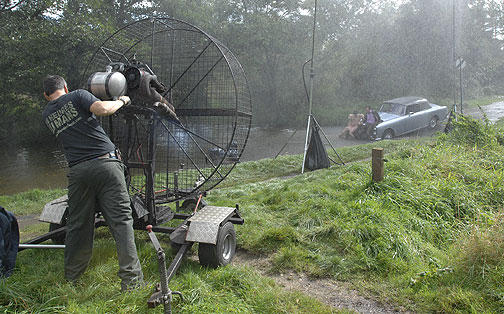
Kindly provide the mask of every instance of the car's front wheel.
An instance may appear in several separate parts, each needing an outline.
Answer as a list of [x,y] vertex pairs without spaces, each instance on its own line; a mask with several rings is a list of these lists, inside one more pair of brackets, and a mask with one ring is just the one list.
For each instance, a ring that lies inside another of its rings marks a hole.
[[383,134],[383,139],[392,139],[394,137],[394,133],[393,130],[389,129],[387,129]]
[[432,129],[436,128],[437,125],[439,120],[437,116],[433,116],[435,117],[432,117],[429,123],[429,128]]

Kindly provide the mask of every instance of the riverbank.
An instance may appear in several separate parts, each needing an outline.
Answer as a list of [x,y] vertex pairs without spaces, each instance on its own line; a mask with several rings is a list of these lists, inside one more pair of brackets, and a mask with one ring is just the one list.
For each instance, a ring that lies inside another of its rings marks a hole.
[[[375,143],[344,148],[346,166],[339,166],[299,175],[302,155],[286,156],[240,164],[220,188],[210,192],[206,200],[213,205],[232,206],[238,202],[246,224],[237,227],[238,246],[248,254],[267,261],[258,273],[253,262],[212,270],[201,268],[196,260],[188,259],[175,277],[171,288],[182,291],[186,296],[186,302],[175,301],[174,307],[177,312],[227,312],[239,310],[258,313],[269,312],[335,312],[335,308],[296,292],[286,292],[265,275],[300,274],[300,278],[321,278],[336,282],[343,281],[352,289],[397,311],[430,312],[503,312],[504,253],[502,209],[504,205],[504,164],[501,159],[504,149],[498,142],[500,130],[476,121],[460,119],[457,131],[431,139],[384,141],[377,144],[384,147],[387,158],[385,180],[379,184],[370,182],[370,161],[366,159]],[[6,311],[38,311],[52,309],[68,312],[85,312],[91,308],[106,312],[143,311],[152,286],[125,296],[118,294],[119,282],[115,275],[117,263],[113,255],[113,241],[105,228],[97,230],[95,251],[91,265],[78,288],[62,282],[62,252],[28,251],[20,253],[15,274],[5,282],[0,290],[0,302]],[[136,232],[139,252],[147,279],[152,283],[158,280],[155,254],[144,232]],[[160,236],[163,245],[169,248],[168,237]],[[3,203],[13,201],[9,198],[0,199]]]
[[[52,144],[45,144],[40,147],[5,147],[0,153],[0,195],[10,195],[34,189],[50,189],[66,187],[66,163],[63,154],[53,141]],[[266,158],[272,158],[281,152],[281,155],[294,155],[303,153],[305,137],[305,128],[291,129],[271,129],[259,127],[252,127],[247,145],[241,158],[243,162],[260,160]],[[464,107],[464,112],[471,116],[481,119],[483,115],[477,106],[481,106],[491,122],[497,120],[504,115],[504,104],[500,96],[470,100]],[[361,145],[366,143],[362,141],[342,139],[338,137],[344,127],[338,126],[324,126],[323,129],[332,146],[339,150],[343,147]],[[401,138],[413,139],[431,136],[434,132],[426,129],[419,132],[415,132]],[[450,100],[444,100],[442,104],[451,107]],[[348,112],[355,110],[349,108]],[[364,103],[361,109],[364,110]]]

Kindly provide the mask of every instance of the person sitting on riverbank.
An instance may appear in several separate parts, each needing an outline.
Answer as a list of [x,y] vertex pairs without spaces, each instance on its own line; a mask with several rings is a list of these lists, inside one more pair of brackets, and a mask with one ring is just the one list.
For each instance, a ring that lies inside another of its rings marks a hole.
[[366,112],[365,116],[364,123],[366,126],[366,130],[367,136],[371,138],[373,131],[377,124],[378,124],[382,121],[378,113],[375,111],[369,106],[366,107]]
[[358,128],[361,123],[361,122],[365,115],[357,113],[357,111],[355,111],[351,114],[349,114],[348,119],[347,125],[339,135],[340,138],[343,138],[348,139],[349,137],[354,138],[355,138],[355,134],[354,133]]

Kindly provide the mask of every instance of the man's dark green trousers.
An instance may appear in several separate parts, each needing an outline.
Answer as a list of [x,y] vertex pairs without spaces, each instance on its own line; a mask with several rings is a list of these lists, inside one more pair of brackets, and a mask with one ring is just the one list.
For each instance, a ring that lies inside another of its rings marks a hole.
[[97,211],[101,211],[115,240],[119,266],[118,276],[121,280],[121,288],[124,290],[142,283],[143,277],[134,239],[132,215],[129,196],[124,175],[125,166],[120,160],[108,158],[98,158],[80,163],[71,167],[68,176],[69,213],[67,223],[67,230],[65,254],[65,276],[68,281],[75,281],[80,277],[87,267],[92,255],[95,215]]

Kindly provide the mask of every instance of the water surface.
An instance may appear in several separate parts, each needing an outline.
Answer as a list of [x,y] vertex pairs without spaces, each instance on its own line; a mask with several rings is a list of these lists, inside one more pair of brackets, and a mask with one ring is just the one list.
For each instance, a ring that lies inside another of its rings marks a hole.
[[[63,188],[67,185],[66,171],[67,172],[64,156],[55,143],[41,147],[22,147],[7,149],[0,153],[0,195],[7,195],[21,192],[36,188],[40,189]],[[253,127],[251,131],[245,150],[240,161],[249,161],[275,157],[284,146],[282,154],[298,154],[303,153],[305,137],[305,129],[284,129],[268,129]],[[340,139],[337,135],[341,132],[342,128],[338,127],[324,127],[324,131],[334,147],[362,144],[362,141],[353,141]]]

